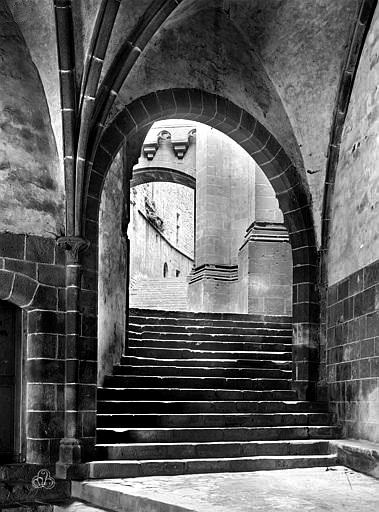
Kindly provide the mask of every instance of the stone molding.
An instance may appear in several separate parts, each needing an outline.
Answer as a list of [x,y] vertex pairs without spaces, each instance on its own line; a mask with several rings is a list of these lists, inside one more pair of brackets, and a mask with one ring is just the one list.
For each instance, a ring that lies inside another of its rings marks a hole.
[[219,281],[238,281],[238,265],[217,265],[205,264],[193,269],[188,279],[189,284],[191,284],[201,280],[208,279]]
[[172,144],[175,155],[178,159],[183,159],[188,149],[189,145],[189,141],[173,141]]
[[147,143],[143,144],[142,153],[143,151],[143,156],[149,160],[149,161],[153,160],[159,146],[158,142],[153,142],[155,143]]
[[172,140],[171,133],[165,130],[161,131],[157,136],[156,141],[149,141],[144,143],[142,147],[142,154],[147,160],[152,161],[154,158],[159,148],[162,143],[171,145],[176,158],[183,159],[190,145],[196,142],[196,128],[189,130],[186,138],[179,138],[175,140]]
[[289,243],[289,236],[286,228],[283,223],[271,223],[255,221],[247,228],[244,241],[242,245],[239,250],[240,252],[246,244],[252,242],[278,242]]

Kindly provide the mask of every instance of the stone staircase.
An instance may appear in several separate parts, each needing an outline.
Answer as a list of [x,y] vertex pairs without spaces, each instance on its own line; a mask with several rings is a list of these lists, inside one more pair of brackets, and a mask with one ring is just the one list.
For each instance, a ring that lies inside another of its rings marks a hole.
[[160,279],[136,280],[131,284],[129,294],[129,304],[130,308],[138,308],[155,309],[173,311],[188,311],[187,295],[188,285],[187,280],[181,277],[175,278],[176,277]]
[[130,310],[129,346],[120,363],[98,391],[97,446],[97,460],[90,463],[89,478],[119,478],[158,475],[246,471],[335,465],[336,453],[329,453],[329,440],[338,437],[338,430],[329,423],[331,419],[325,404],[299,401],[291,386],[291,323],[288,317],[263,317],[248,315],[193,313],[184,313],[153,310]]

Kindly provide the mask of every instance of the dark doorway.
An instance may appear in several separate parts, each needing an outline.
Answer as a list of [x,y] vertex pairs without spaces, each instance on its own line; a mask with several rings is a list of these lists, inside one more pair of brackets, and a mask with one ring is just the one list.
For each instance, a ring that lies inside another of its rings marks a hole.
[[20,408],[20,356],[21,312],[14,305],[0,300],[0,409],[1,413],[0,430],[0,462],[14,462],[18,460],[19,446]]

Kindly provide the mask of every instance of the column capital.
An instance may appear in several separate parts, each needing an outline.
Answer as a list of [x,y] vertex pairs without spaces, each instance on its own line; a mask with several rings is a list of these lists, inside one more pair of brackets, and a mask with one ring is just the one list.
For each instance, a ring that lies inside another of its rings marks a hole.
[[72,263],[74,264],[79,262],[80,255],[84,252],[89,248],[90,242],[86,240],[81,237],[73,236],[65,236],[57,239],[56,243],[59,247],[63,247],[66,252],[66,256],[68,263]]

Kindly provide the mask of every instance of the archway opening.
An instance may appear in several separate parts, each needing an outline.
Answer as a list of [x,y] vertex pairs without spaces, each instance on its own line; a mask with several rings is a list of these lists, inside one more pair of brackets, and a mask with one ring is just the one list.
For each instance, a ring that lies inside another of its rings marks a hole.
[[[285,317],[291,322],[292,308],[292,253],[287,229],[272,185],[254,160],[240,145],[218,130],[201,123],[177,119],[167,119],[154,124],[140,146],[138,162],[130,168],[131,162],[124,147],[113,163],[104,186],[101,204],[99,258],[99,336],[101,351],[99,355],[100,368],[108,360],[102,371],[106,372],[123,352],[129,309],[246,314]],[[101,340],[113,340],[112,345],[103,345]]]
[[[100,206],[100,195],[103,188],[104,180],[118,151],[123,147],[123,154],[127,161],[128,177],[139,156],[142,143],[154,121],[165,119],[190,119],[218,129],[238,143],[254,160],[260,167],[272,185],[282,211],[285,225],[288,231],[292,250],[293,266],[293,374],[294,386],[301,397],[311,397],[315,391],[315,383],[317,374],[319,333],[319,298],[317,284],[317,255],[310,197],[302,174],[303,170],[297,168],[273,135],[253,116],[226,99],[196,89],[172,89],[153,93],[137,100],[120,111],[106,130],[93,159],[92,169],[88,176],[87,194],[85,212],[86,231],[88,239],[97,247],[98,227],[97,213]],[[97,263],[89,253],[86,258],[97,271]]]
[[137,164],[132,167],[128,235],[130,241],[129,290],[129,307],[133,308],[220,313],[241,313],[292,316],[292,259],[288,233],[283,222],[283,216],[271,184],[254,160],[240,145],[219,131],[201,123],[177,119],[168,119],[154,123],[142,143]]

